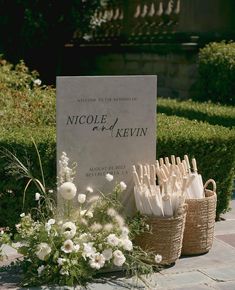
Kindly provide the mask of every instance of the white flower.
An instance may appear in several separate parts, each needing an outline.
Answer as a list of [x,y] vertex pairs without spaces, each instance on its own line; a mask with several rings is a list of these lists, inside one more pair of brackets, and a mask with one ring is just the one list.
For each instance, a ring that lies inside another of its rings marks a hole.
[[42,266],[38,267],[37,271],[39,276],[40,276],[45,267],[44,265],[40,265]]
[[114,265],[119,266],[121,266],[125,263],[126,259],[122,252],[119,250],[115,250],[113,253],[114,260],[113,261]]
[[67,239],[71,239],[75,236],[76,232],[76,225],[72,222],[67,222],[63,224],[62,229],[63,234]]
[[4,231],[2,229],[0,233],[2,236],[4,233]]
[[66,259],[64,258],[58,258],[57,261],[58,265],[60,265],[60,266],[64,264],[65,261],[66,263]]
[[74,251],[77,252],[79,251],[80,247],[80,246],[81,245],[78,244],[74,245]]
[[36,194],[35,192],[35,200],[38,201],[39,200],[41,195],[39,195],[41,194],[37,192]]
[[49,219],[47,223],[50,225],[56,224],[55,223],[55,219]]
[[61,269],[60,272],[61,275],[67,275],[68,277],[69,273],[68,270]]
[[118,224],[121,228],[124,226],[124,219],[122,218],[123,217],[117,214],[115,217],[115,219]]
[[51,247],[46,243],[40,243],[37,247],[37,249],[36,253],[37,257],[41,260],[45,260],[47,256],[51,253]]
[[110,208],[107,210],[107,214],[112,217],[116,216],[117,214],[116,210],[112,208]]
[[86,201],[86,195],[84,194],[78,194],[78,202],[82,204]]
[[92,211],[88,210],[89,211],[85,210],[83,210],[80,212],[81,216],[85,216],[84,215],[89,218],[92,218],[93,216],[93,215]]
[[93,193],[93,188],[89,186],[85,189],[90,193]]
[[58,225],[62,225],[63,223],[63,221],[61,220],[57,222]]
[[128,251],[132,251],[133,250],[133,246],[132,241],[131,241],[128,239],[121,239],[121,244],[123,248],[124,249]]
[[112,175],[108,173],[107,173],[105,177],[110,183],[113,179],[114,178],[113,175]]
[[120,183],[121,192],[122,191],[126,190],[127,186],[122,180]]
[[40,86],[42,82],[40,79],[35,79],[34,82],[34,84]]
[[106,261],[109,261],[112,257],[112,249],[110,248],[106,249],[102,252],[102,254],[105,258]]
[[52,194],[53,192],[53,190],[51,189],[47,191],[49,192],[48,193]]
[[102,254],[98,253],[97,253],[93,255],[90,260],[89,263],[92,269],[93,268],[98,270],[104,266],[105,262],[105,258]]
[[71,253],[74,249],[74,245],[72,240],[68,239],[69,240],[66,240],[61,248],[62,251],[66,253]]
[[[86,241],[88,237],[89,237],[87,233],[85,233],[81,234],[77,239],[76,237],[76,240],[81,241]],[[75,240],[75,239],[74,238],[74,240]]]
[[112,246],[117,246],[118,245],[120,241],[118,237],[114,234],[110,234],[107,238],[107,243]]
[[91,242],[87,243],[83,243],[84,249],[83,248],[83,252],[82,254],[84,258],[93,256],[96,252],[96,250],[93,246],[93,243]]
[[156,255],[155,256],[155,261],[157,264],[161,262],[162,260],[162,256],[158,254]]
[[25,217],[25,213],[21,213],[20,216],[21,218]]
[[66,182],[62,184],[59,188],[59,192],[64,199],[67,200],[71,200],[75,197],[77,190],[76,185],[75,187],[74,183],[70,182]]
[[125,238],[127,238],[129,233],[129,229],[127,227],[123,226],[121,229],[122,233],[122,237]]
[[98,223],[95,222],[95,223],[91,225],[90,229],[92,230],[90,231],[98,232],[102,229],[102,225]]

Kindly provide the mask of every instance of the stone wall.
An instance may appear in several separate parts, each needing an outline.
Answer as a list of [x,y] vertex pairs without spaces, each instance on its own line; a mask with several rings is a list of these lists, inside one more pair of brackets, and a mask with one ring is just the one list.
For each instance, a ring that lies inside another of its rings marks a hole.
[[115,49],[114,47],[100,47],[99,49],[92,47],[82,47],[76,48],[72,47],[65,49],[64,58],[61,70],[62,75],[158,75],[158,95],[167,97],[186,98],[190,97],[191,92],[197,76],[197,48],[193,45],[172,45],[168,44],[166,45],[159,45],[154,47],[148,46],[148,48],[143,51],[143,45],[140,50],[138,47],[133,48],[121,47]]

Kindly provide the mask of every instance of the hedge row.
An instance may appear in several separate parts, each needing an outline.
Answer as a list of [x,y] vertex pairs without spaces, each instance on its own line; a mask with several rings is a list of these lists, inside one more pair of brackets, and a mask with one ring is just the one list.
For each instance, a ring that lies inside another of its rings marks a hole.
[[157,101],[157,111],[160,113],[164,113],[167,115],[174,115],[184,117],[191,120],[195,120],[205,121],[213,125],[220,125],[226,127],[235,127],[235,109],[231,106],[227,106],[217,105],[210,102],[205,102],[201,103],[190,100],[184,101],[180,101],[176,99],[168,99],[159,97]]

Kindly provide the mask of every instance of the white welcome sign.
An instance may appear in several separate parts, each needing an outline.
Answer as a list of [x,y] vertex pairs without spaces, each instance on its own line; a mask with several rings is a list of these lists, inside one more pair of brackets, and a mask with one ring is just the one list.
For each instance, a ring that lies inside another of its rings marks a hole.
[[[128,186],[124,194],[124,203],[128,211],[132,211],[134,204],[132,174],[132,165],[140,163],[155,163],[156,141],[156,99],[157,93],[156,89],[157,81],[156,76],[103,76],[95,77],[57,77],[57,159],[60,157],[62,152],[66,152],[69,158],[78,164],[78,170],[75,182],[80,192],[85,192],[87,186],[91,186],[94,190],[97,189],[103,192],[108,192],[112,189],[116,182],[124,181]],[[107,173],[114,175],[114,181],[110,183],[104,178]]]

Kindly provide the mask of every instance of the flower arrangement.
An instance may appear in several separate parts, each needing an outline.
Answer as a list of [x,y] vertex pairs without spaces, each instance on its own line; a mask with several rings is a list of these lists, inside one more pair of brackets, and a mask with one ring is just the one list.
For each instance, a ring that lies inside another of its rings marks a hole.
[[[136,275],[140,278],[142,274],[151,274],[156,266],[161,262],[161,256],[145,252],[138,247],[133,245],[132,241],[135,235],[146,230],[143,219],[139,216],[127,222],[119,212],[122,206],[119,200],[120,195],[126,188],[126,184],[122,182],[115,184],[113,192],[105,194],[87,186],[86,192],[80,193],[74,182],[74,178],[76,166],[69,168],[69,159],[64,152],[59,162],[58,185],[58,194],[61,199],[61,206],[56,207],[50,196],[52,192],[46,190],[43,184],[38,179],[34,179],[39,190],[35,195],[37,206],[36,211],[26,214],[22,212],[20,223],[16,225],[17,234],[13,235],[1,232],[0,237],[0,245],[9,244],[17,249],[18,253],[22,254],[22,259],[18,260],[24,272],[23,285],[41,285],[46,284],[71,285],[84,285],[98,274],[118,268],[124,269],[127,275]],[[113,176],[107,173],[106,178],[108,183],[113,181]]]

